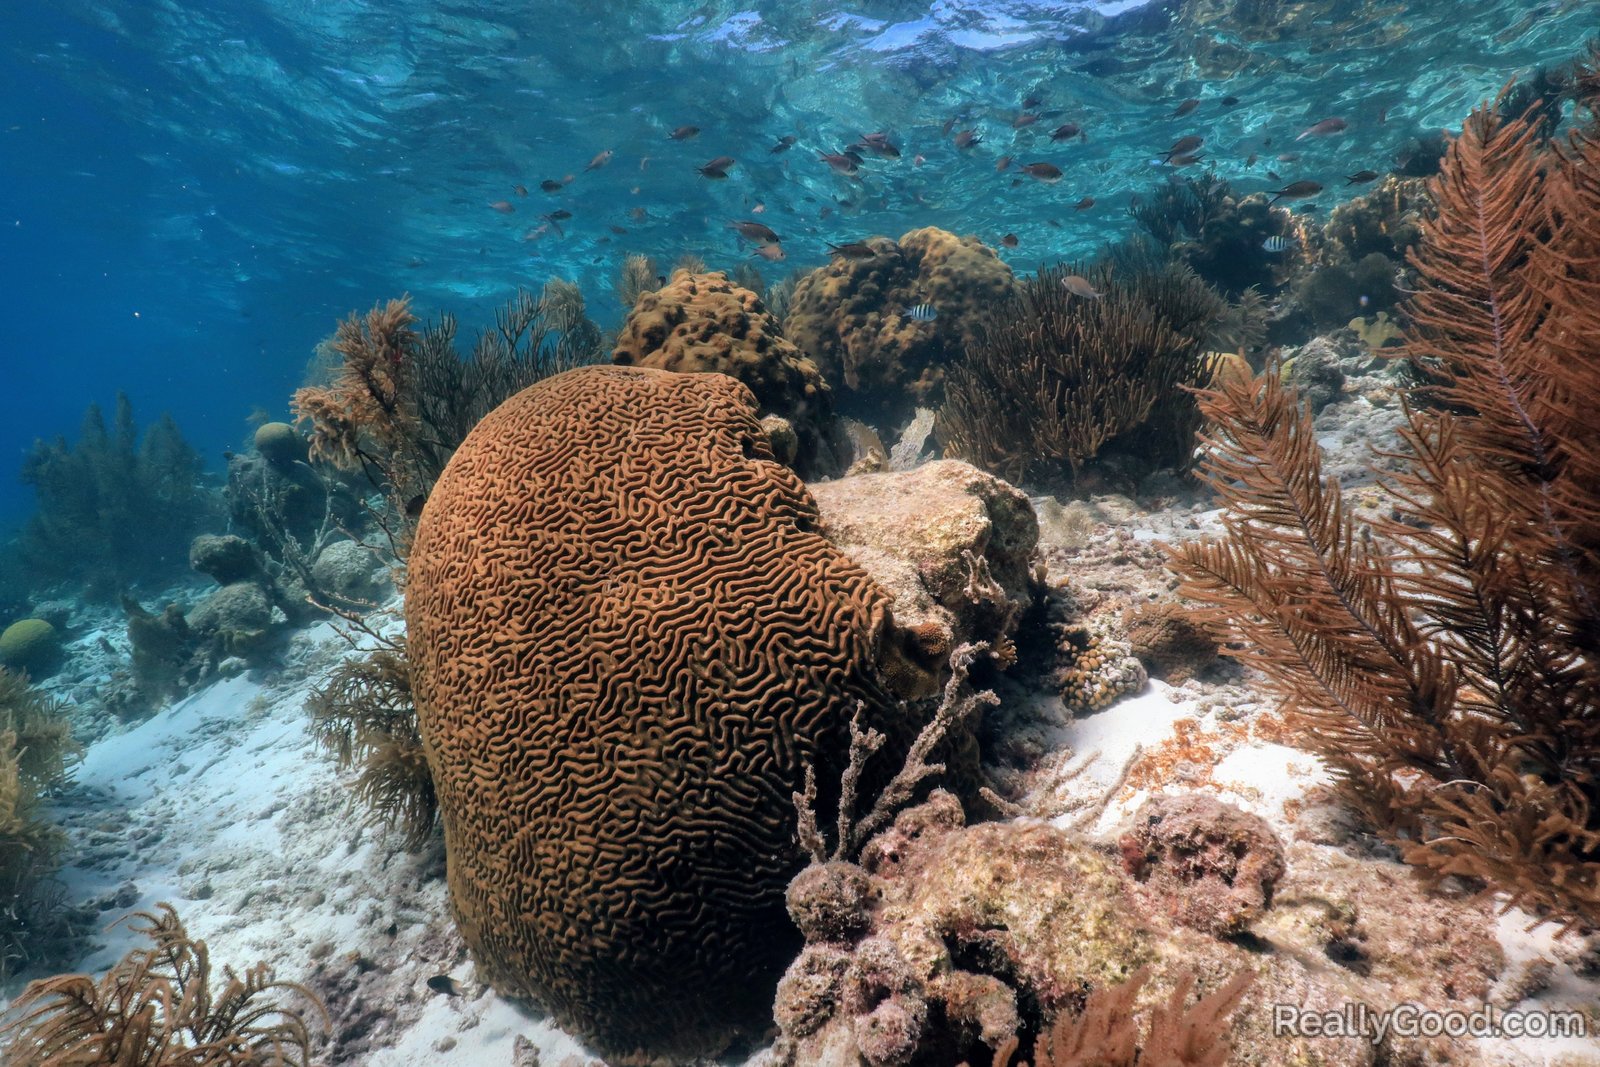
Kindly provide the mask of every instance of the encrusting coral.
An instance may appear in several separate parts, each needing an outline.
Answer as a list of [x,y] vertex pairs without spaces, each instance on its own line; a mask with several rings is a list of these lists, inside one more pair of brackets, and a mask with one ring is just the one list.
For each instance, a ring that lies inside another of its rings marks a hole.
[[1332,767],[1344,794],[1427,875],[1478,878],[1517,903],[1571,924],[1600,925],[1600,425],[1591,411],[1600,385],[1600,127],[1579,128],[1568,146],[1547,145],[1527,120],[1504,121],[1486,106],[1473,113],[1429,188],[1437,207],[1411,257],[1419,282],[1406,308],[1407,354],[1432,373],[1422,392],[1441,403],[1438,410],[1408,407],[1402,467],[1391,479],[1395,515],[1361,537],[1333,479],[1324,480],[1313,426],[1275,375],[1221,382],[1201,400],[1214,425],[1205,473],[1227,507],[1224,539],[1170,550],[1186,595],[1206,605],[1202,615],[1233,642],[1227,651],[1262,669],[1308,745]]
[[534,999],[608,1055],[688,1057],[714,1051],[767,1016],[773,984],[799,944],[784,914],[783,888],[805,861],[795,845],[796,814],[789,800],[810,764],[824,782],[838,782],[854,710],[891,737],[912,728],[883,687],[877,666],[890,640],[887,594],[816,531],[817,510],[795,474],[772,460],[749,388],[726,376],[616,367],[581,368],[540,382],[496,409],[473,430],[424,508],[409,566],[406,612],[415,697],[444,827],[451,901],[462,934],[486,978],[504,994]]
[[265,963],[247,969],[242,976],[225,967],[220,990],[215,988],[205,941],[190,939],[171,905],[162,903],[157,913],[137,912],[129,928],[153,941],[153,948],[133,949],[98,980],[80,973],[33,981],[11,1006],[12,1020],[1,1030],[6,1063],[12,1067],[63,1067],[68,1064],[113,1064],[124,1067],[311,1067],[312,1039],[301,1010],[283,1003],[280,994],[291,993],[307,999],[315,1010],[326,1015],[313,993],[297,983],[275,981]]
[[724,373],[744,383],[757,398],[760,416],[786,419],[795,434],[797,452],[785,458],[807,480],[839,473],[840,431],[834,422],[831,392],[814,362],[783,336],[777,319],[768,313],[757,294],[732,282],[723,273],[697,274],[678,271],[665,286],[640,294],[623,324],[611,358],[616,365],[649,367],[683,373]]
[[[1012,270],[992,250],[973,237],[963,237],[932,227],[909,231],[897,241],[877,236],[863,242],[874,254],[859,258],[840,256],[802,278],[791,295],[784,330],[789,339],[814,360],[833,389],[840,410],[886,429],[908,418],[916,407],[935,407],[942,396],[945,368],[959,359],[1013,292]],[[910,313],[924,305],[934,311],[931,320]]]

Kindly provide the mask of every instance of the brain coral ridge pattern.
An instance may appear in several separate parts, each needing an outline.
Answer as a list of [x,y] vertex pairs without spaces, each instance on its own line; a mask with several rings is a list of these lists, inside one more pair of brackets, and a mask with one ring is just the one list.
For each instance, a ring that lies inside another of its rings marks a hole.
[[799,869],[792,792],[802,784],[804,761],[816,760],[821,781],[836,781],[844,761],[845,724],[858,699],[881,702],[874,664],[888,624],[888,596],[817,532],[815,506],[797,476],[771,459],[749,389],[727,376],[592,366],[556,376],[524,390],[486,417],[457,452],[424,510],[410,564],[406,611],[421,725],[444,821],[451,898],[463,936],[492,984],[503,993],[536,1000],[606,1053],[687,1057],[713,1050],[746,1019],[768,1017],[775,980],[798,946],[782,902],[786,882]]

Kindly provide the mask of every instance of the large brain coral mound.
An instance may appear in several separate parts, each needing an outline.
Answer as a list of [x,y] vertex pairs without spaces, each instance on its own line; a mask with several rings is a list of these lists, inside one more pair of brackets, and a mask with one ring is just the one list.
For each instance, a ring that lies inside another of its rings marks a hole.
[[[975,237],[963,237],[932,227],[909,231],[898,242],[878,236],[865,242],[876,254],[865,258],[836,257],[832,263],[805,276],[794,289],[784,330],[790,339],[815,360],[835,390],[840,410],[872,423],[903,423],[917,406],[934,407],[942,400],[944,368],[976,340],[993,313],[1015,290],[1011,269]],[[933,311],[931,320],[909,314],[923,306]]]
[[750,390],[727,376],[596,366],[568,372],[526,389],[487,416],[456,453],[424,510],[410,563],[406,610],[416,699],[444,825],[452,901],[463,936],[496,989],[539,1001],[608,1054],[687,1058],[720,1048],[746,1021],[763,1025],[777,978],[799,945],[784,912],[784,886],[801,866],[793,799],[811,762],[822,782],[837,781],[844,766],[850,716],[861,700],[882,726],[876,662],[887,621],[887,595],[815,530],[816,510],[799,478],[770,458]]
[[762,416],[777,416],[790,422],[798,445],[792,464],[806,478],[838,474],[839,465],[830,389],[816,365],[782,335],[777,318],[768,313],[757,293],[733,283],[724,273],[695,273],[679,270],[665,287],[641,294],[622,327],[611,361],[619,365],[649,367],[685,373],[713,372],[726,374],[744,383],[754,393]]

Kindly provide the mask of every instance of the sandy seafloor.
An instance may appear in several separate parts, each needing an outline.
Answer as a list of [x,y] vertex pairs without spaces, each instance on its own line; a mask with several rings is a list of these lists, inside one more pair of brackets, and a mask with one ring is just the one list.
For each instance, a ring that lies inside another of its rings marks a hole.
[[[283,670],[221,679],[136,725],[116,729],[89,746],[72,785],[52,806],[71,838],[63,877],[70,902],[94,901],[108,923],[128,911],[171,901],[191,934],[207,941],[214,967],[268,962],[280,978],[305,982],[326,998],[349,1061],[385,1067],[496,1065],[586,1065],[601,1062],[545,1019],[503,1001],[480,983],[448,918],[441,844],[408,856],[363,823],[330,759],[312,740],[304,707],[307,693],[352,646],[325,622],[294,637]],[[1144,760],[1089,829],[1102,835],[1113,831],[1155,789],[1208,791],[1268,820],[1286,842],[1295,838],[1294,812],[1307,791],[1325,781],[1317,760],[1249,727],[1273,710],[1253,694],[1250,676],[1234,670],[1230,681],[1169,686],[1159,681],[1105,710],[1070,722],[1051,693],[1037,695],[1054,766],[1075,766],[1098,754],[1078,776],[1036,774],[1035,810],[1060,811],[1059,822],[1116,783],[1137,744]],[[1216,512],[1193,492],[1148,511],[1121,497],[1099,498],[1075,512],[1097,520],[1090,543],[1128,547],[1103,572],[1109,585],[1131,566],[1148,570],[1150,542],[1197,536],[1216,529]],[[1349,380],[1344,399],[1323,411],[1317,423],[1330,469],[1349,487],[1369,480],[1366,445],[1391,445],[1398,416],[1393,389],[1377,374]],[[1554,929],[1513,910],[1497,921],[1509,982],[1542,956],[1555,964],[1541,990],[1515,1007],[1594,1010],[1600,1002],[1600,976],[1583,979],[1552,943]],[[1475,1042],[1478,1063],[1600,1065],[1600,1039]],[[103,631],[74,627],[75,682],[57,684],[66,695],[109,670],[125,641],[116,618],[107,614]],[[1066,565],[1073,580],[1094,587],[1098,562],[1075,558],[1062,544],[1058,510],[1043,506],[1042,545],[1054,573]],[[136,941],[119,926],[97,937],[77,968],[100,973]],[[454,977],[461,994],[444,996],[425,983],[439,973]]]

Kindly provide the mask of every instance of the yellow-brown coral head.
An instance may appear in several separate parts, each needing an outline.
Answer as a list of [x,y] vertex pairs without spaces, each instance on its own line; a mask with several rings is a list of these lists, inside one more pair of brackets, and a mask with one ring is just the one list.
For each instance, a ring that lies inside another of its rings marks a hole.
[[783,336],[777,319],[767,311],[757,294],[730,281],[723,272],[697,273],[680,268],[665,287],[641,294],[620,331],[611,361],[619,365],[649,367],[686,373],[723,373],[738,379],[753,391],[762,416],[778,416],[788,421],[795,435],[794,465],[805,478],[836,475],[841,468],[834,441],[843,432],[833,425],[832,393],[815,363]]
[[556,376],[522,391],[485,418],[456,453],[427,503],[410,560],[406,610],[420,726],[436,784],[447,848],[451,899],[464,938],[495,989],[541,1002],[610,1057],[647,1053],[677,1062],[716,1051],[745,1024],[766,1025],[777,978],[800,944],[785,912],[784,889],[800,866],[793,795],[813,761],[820,782],[838,781],[856,700],[882,708],[874,663],[887,615],[887,595],[815,530],[816,508],[796,475],[771,459],[750,390],[727,376],[592,366]]
[[[974,343],[992,314],[1014,293],[1012,270],[974,236],[963,237],[932,227],[910,231],[896,241],[876,237],[864,244],[877,254],[856,258],[841,256],[804,277],[795,289],[784,326],[787,336],[815,361],[834,389],[841,410],[871,422],[895,422],[909,416],[916,406],[936,407],[943,396],[944,366],[960,357],[966,346]],[[914,313],[918,308],[930,309],[933,317]]]

